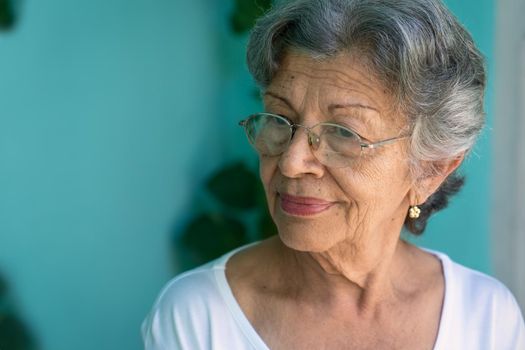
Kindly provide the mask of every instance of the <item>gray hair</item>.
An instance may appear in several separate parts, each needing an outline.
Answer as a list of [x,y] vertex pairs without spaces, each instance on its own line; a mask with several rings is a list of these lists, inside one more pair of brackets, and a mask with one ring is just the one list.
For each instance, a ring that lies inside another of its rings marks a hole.
[[432,161],[453,158],[471,149],[484,124],[483,102],[485,83],[484,61],[468,33],[439,0],[292,0],[275,7],[258,21],[252,32],[248,45],[247,56],[248,67],[258,84],[264,88],[270,83],[286,50],[295,49],[305,52],[316,58],[329,57],[352,50],[360,51],[366,55],[373,70],[397,98],[399,109],[407,115],[412,127],[411,154],[415,161]]
[[483,103],[485,84],[484,59],[476,47],[471,36],[439,0],[292,0],[281,2],[258,20],[250,36],[247,52],[248,68],[259,85],[264,89],[271,81],[279,68],[280,62],[288,50],[298,50],[318,59],[328,58],[343,53],[357,52],[364,55],[371,69],[395,97],[396,109],[406,115],[411,129],[410,162],[415,174],[421,171],[420,165],[457,157],[471,150],[484,125]]

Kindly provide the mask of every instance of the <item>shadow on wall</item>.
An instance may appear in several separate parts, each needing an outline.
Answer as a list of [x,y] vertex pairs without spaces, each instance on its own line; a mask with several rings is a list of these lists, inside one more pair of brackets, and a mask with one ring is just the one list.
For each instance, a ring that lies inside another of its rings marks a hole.
[[[240,246],[272,236],[277,232],[268,211],[264,192],[256,171],[242,161],[238,161],[224,166],[219,169],[206,180],[196,207],[204,209],[197,213],[184,228],[182,233],[175,231],[173,246],[174,256],[177,257],[176,266],[184,270],[197,266],[214,259]],[[256,20],[272,6],[272,0],[236,0],[234,8],[230,18],[230,27],[233,33],[243,35],[252,28]]]
[[243,162],[238,162],[224,166],[220,169],[207,180],[205,185],[206,189],[198,202],[198,208],[205,208],[192,219],[180,235],[175,231],[176,239],[173,246],[175,255],[179,259],[175,264],[184,270],[197,266],[214,259],[240,246],[267,238],[277,233],[276,229],[267,209],[265,194],[256,172],[251,169]]
[[32,350],[37,349],[35,342],[27,327],[16,314],[13,305],[13,303],[9,294],[9,289],[7,283],[0,274],[0,349],[13,350]]
[[[9,293],[8,284],[2,275],[0,275],[0,349],[19,350],[30,350],[37,349],[35,342],[27,327],[16,314],[13,305],[12,299]],[[0,31],[7,31],[14,27],[16,18],[14,9],[15,5],[12,0],[0,0]]]
[[13,0],[0,0],[0,30],[5,31],[13,28],[15,23],[16,18],[14,9],[15,5]]

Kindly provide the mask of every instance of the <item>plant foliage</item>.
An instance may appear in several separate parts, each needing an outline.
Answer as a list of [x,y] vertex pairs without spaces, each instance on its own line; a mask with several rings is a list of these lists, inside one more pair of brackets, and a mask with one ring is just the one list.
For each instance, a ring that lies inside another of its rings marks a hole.
[[206,195],[211,197],[215,203],[214,208],[194,217],[185,228],[176,243],[181,243],[185,251],[186,268],[201,264],[218,257],[235,248],[248,243],[269,237],[276,233],[275,227],[266,207],[265,195],[257,175],[242,162],[238,162],[224,166],[212,175],[206,182]]
[[[197,215],[188,223],[181,234],[176,233],[175,248],[178,256],[182,258],[180,262],[183,268],[189,268],[216,258],[235,248],[253,241],[259,240],[272,236],[277,232],[274,224],[268,212],[264,193],[257,174],[240,161],[225,166],[212,175],[206,182],[205,189],[206,195],[212,199],[215,207]],[[235,6],[230,18],[230,23],[232,31],[237,34],[245,33],[251,29],[258,17],[270,9],[272,4],[272,0],[235,0]]]
[[236,163],[224,168],[213,176],[207,183],[207,187],[211,194],[224,204],[233,208],[240,209],[253,209],[256,205],[256,199],[258,179],[256,175],[246,167],[245,163]]
[[34,341],[26,326],[15,313],[12,307],[9,299],[8,286],[5,280],[0,275],[0,349],[13,350],[32,350],[36,349]]
[[14,14],[12,0],[0,0],[0,30],[6,30],[10,29],[14,26],[15,20],[15,16]]
[[242,34],[250,30],[253,26],[258,17],[259,17],[271,8],[272,2],[271,0],[235,0],[235,7],[230,19],[230,24],[233,31],[238,34]]

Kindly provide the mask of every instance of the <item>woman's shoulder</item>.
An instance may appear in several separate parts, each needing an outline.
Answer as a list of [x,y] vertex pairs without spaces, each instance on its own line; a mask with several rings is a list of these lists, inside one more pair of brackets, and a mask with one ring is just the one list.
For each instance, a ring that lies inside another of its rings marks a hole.
[[435,349],[448,348],[454,348],[453,343],[462,340],[468,342],[457,346],[469,346],[469,348],[492,348],[486,346],[491,343],[499,349],[515,349],[525,347],[525,326],[518,303],[511,292],[505,285],[495,278],[455,262],[445,254],[434,251],[429,251],[440,259],[445,277],[445,296],[440,333],[440,341],[442,346]]
[[181,300],[192,299],[199,296],[204,297],[200,294],[204,294],[211,295],[216,288],[216,283],[214,275],[217,268],[220,268],[220,264],[218,264],[218,259],[211,262],[184,272],[176,276],[166,283],[166,284],[162,289],[157,298],[156,304],[161,303],[172,303],[176,301],[179,305]]
[[512,307],[517,306],[514,296],[506,286],[497,279],[485,273],[472,269],[452,260],[449,256],[444,253],[427,249],[424,250],[434,255],[440,260],[445,280],[447,298],[451,301],[456,301],[464,306],[464,308],[474,308],[479,310],[479,305],[484,305],[495,304],[499,306],[507,306]]
[[197,321],[202,318],[205,319],[211,305],[218,305],[220,300],[220,296],[214,276],[216,261],[214,261],[204,265],[182,273],[171,279],[162,289],[158,295],[150,312],[143,324],[142,329],[154,327],[156,322],[160,326],[176,327],[172,323],[178,323],[180,326],[191,321]]
[[507,322],[512,322],[523,325],[523,319],[520,308],[512,292],[499,280],[489,275],[457,263],[446,257],[446,262],[449,266],[446,272],[446,282],[448,285],[447,291],[451,294],[451,300],[454,296],[457,303],[461,303],[463,311],[471,315],[478,315],[480,318],[489,317],[494,321],[500,321],[507,326],[512,326]]
[[154,308],[159,307],[170,307],[187,308],[196,305],[203,305],[202,301],[205,300],[209,303],[220,298],[221,294],[222,284],[225,282],[224,277],[224,272],[227,263],[231,256],[241,250],[246,249],[247,245],[233,250],[216,259],[205,264],[187,271],[181,273],[170,280],[162,289],[157,298]]
[[489,298],[495,301],[503,301],[514,297],[507,287],[497,279],[485,273],[473,269],[454,261],[447,255],[443,253],[435,251],[429,251],[438,257],[442,265],[446,283],[448,285],[447,292],[458,294],[465,298],[472,300],[479,298]]
[[209,263],[180,274],[168,282],[159,294],[150,312],[142,324],[141,331],[147,349],[182,348],[186,349],[201,348],[222,348],[212,346],[213,342],[220,341],[220,337],[210,338],[210,334],[229,334],[230,341],[243,342],[237,330],[235,315],[236,310],[232,310],[231,294],[224,273],[226,263],[231,255],[244,247],[241,247]]

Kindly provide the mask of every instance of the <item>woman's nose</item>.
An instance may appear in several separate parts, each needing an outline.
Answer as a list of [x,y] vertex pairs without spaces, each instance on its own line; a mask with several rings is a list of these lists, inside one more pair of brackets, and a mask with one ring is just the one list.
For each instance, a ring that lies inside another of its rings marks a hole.
[[309,142],[309,131],[303,127],[299,127],[294,134],[287,149],[281,154],[279,162],[279,168],[282,174],[290,178],[297,178],[309,173],[317,177],[322,177],[324,167],[317,159]]

